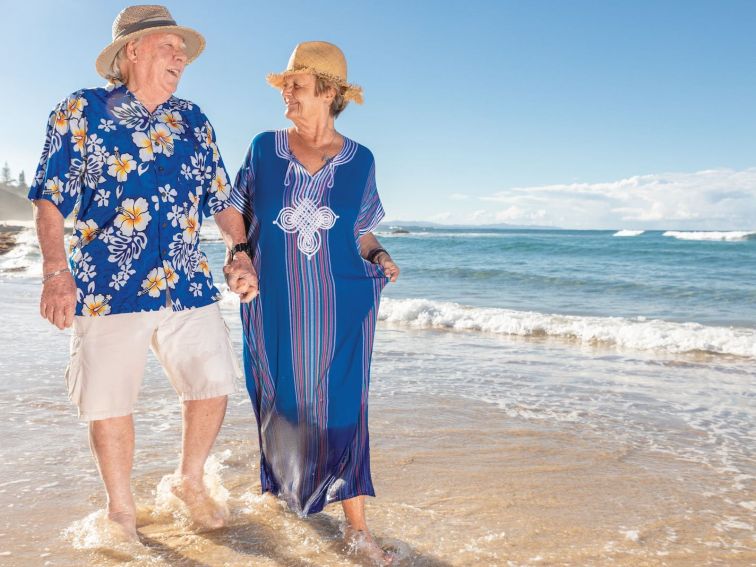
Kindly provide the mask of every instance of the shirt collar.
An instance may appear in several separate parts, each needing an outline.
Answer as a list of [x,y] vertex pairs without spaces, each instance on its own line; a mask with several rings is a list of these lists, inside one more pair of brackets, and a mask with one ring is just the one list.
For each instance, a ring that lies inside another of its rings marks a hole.
[[[128,100],[140,106],[149,114],[149,112],[143,104],[126,86],[124,83],[119,82],[113,85],[112,92],[122,96]],[[172,94],[167,100],[159,105],[152,114],[157,114],[161,111],[170,110],[175,106],[176,97]]]

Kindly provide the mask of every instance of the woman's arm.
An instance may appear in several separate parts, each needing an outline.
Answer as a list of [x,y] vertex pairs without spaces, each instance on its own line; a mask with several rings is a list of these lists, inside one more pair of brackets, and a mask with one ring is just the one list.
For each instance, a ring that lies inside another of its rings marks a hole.
[[368,232],[359,238],[359,242],[360,255],[365,259],[381,266],[384,272],[391,282],[396,282],[399,276],[400,270],[387,251],[383,248],[378,240],[372,232]]

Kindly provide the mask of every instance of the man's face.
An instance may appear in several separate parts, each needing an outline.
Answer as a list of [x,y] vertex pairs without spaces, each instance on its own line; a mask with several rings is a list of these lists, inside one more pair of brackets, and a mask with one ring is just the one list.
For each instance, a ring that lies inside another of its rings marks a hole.
[[133,64],[134,72],[141,77],[146,86],[172,95],[177,88],[187,62],[186,47],[183,39],[178,35],[171,33],[153,33],[143,37],[135,47],[136,60]]

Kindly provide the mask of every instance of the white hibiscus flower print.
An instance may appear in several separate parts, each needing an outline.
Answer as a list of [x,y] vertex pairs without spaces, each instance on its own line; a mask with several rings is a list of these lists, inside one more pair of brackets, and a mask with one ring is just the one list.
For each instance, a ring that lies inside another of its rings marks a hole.
[[62,193],[63,185],[60,179],[56,176],[45,182],[45,187],[44,194],[50,195],[52,200],[56,205],[61,203],[63,200],[63,195]]
[[89,294],[84,297],[83,302],[83,307],[82,311],[84,316],[88,316],[92,317],[99,316],[103,316],[109,314],[111,309],[109,303],[111,297],[110,295],[94,294]]
[[107,160],[108,168],[108,174],[116,178],[120,182],[125,182],[130,172],[136,169],[137,165],[131,154],[126,153],[120,154],[116,151],[115,155],[110,155]]
[[165,272],[163,268],[159,267],[151,270],[145,279],[142,283],[143,293],[147,293],[152,297],[159,297],[161,291],[166,289],[166,285]]
[[125,199],[122,205],[119,209],[120,213],[116,218],[114,223],[124,235],[130,235],[135,231],[139,232],[144,231],[151,218],[148,208],[148,203],[143,197],[136,199]]

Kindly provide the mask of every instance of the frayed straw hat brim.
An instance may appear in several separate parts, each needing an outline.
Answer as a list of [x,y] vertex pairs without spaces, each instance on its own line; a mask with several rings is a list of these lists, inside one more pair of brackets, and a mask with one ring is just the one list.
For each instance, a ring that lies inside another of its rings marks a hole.
[[119,38],[104,48],[96,60],[96,69],[99,75],[108,80],[112,79],[112,64],[119,50],[129,42],[143,36],[154,33],[172,33],[182,37],[186,45],[187,64],[191,63],[201,54],[205,47],[206,43],[205,38],[197,31],[183,26],[175,25],[169,25],[149,28],[126,35]]
[[348,83],[341,78],[313,68],[307,67],[301,67],[287,70],[280,73],[271,73],[266,76],[266,81],[273,87],[277,89],[282,89],[285,77],[295,74],[308,73],[325,79],[333,82],[346,89],[343,95],[345,100],[352,101],[358,104],[364,104],[363,88],[358,85]]

